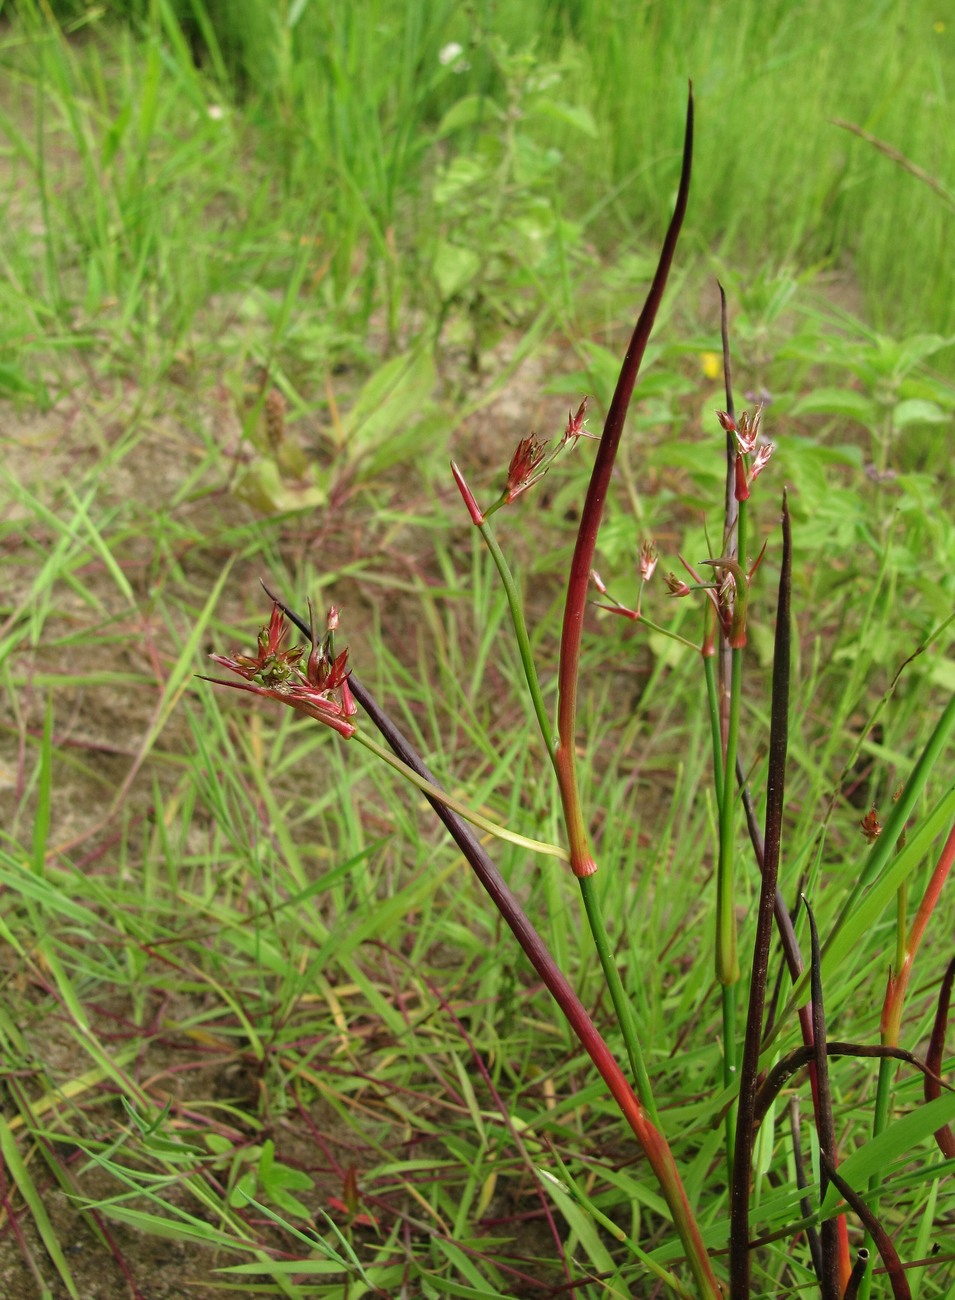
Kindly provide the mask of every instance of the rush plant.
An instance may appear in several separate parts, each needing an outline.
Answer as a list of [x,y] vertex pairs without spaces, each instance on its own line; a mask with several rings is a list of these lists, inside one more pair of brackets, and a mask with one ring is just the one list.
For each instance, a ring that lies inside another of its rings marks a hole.
[[[240,680],[209,679],[286,705],[381,756],[424,793],[566,1019],[616,1103],[659,1187],[677,1239],[651,1251],[630,1240],[631,1264],[676,1295],[739,1299],[768,1291],[753,1279],[754,1262],[774,1252],[774,1294],[815,1290],[826,1300],[863,1295],[888,1285],[894,1298],[911,1297],[908,1248],[926,1240],[924,1227],[898,1243],[890,1197],[919,1186],[935,1188],[947,1169],[932,1162],[931,1142],[952,1162],[955,1094],[942,1080],[945,1026],[954,970],[949,964],[924,1060],[901,1047],[902,1010],[916,956],[955,856],[955,786],[941,767],[955,724],[955,697],[942,709],[930,739],[914,761],[884,827],[870,814],[864,828],[870,845],[834,922],[822,936],[814,919],[824,892],[824,838],[788,845],[786,784],[791,706],[793,523],[783,491],[768,737],[743,735],[750,592],[769,540],[759,549],[751,538],[750,493],[772,457],[759,410],[736,413],[732,391],[726,305],[722,302],[725,409],[717,414],[727,463],[722,533],[707,559],[665,579],[672,598],[700,603],[702,633],[695,643],[647,617],[641,606],[659,560],[653,542],[639,548],[640,597],[633,608],[613,599],[592,566],[631,397],[672,265],[689,195],[693,134],[693,96],[689,98],[679,191],[652,283],[635,326],[597,447],[566,583],[557,677],[556,726],[542,688],[519,586],[494,532],[495,514],[534,487],[587,432],[582,402],[553,450],[535,436],[520,440],[498,499],[483,509],[458,466],[451,467],[472,524],[479,530],[503,584],[530,704],[542,738],[565,831],[564,846],[528,839],[450,795],[334,645],[340,614],[332,608],[319,630],[311,605],[306,619],[277,595],[254,654],[212,657]],[[645,1039],[632,978],[626,984],[595,883],[599,871],[617,872],[617,863],[603,861],[581,774],[581,755],[594,752],[598,738],[581,735],[578,704],[586,607],[595,586],[603,608],[698,651],[711,742],[714,819],[713,977],[721,1008],[720,1054],[699,1110],[697,1134],[719,1132],[721,1153],[688,1181],[677,1154],[692,1135],[668,1132],[666,1067],[651,1064],[675,1045]],[[575,878],[626,1056],[621,1064],[484,847],[489,834],[566,862]],[[863,939],[894,905],[897,937],[878,1045],[835,1041],[826,1032],[826,992],[831,981],[851,978],[853,957]],[[843,1152],[830,1077],[831,1057],[878,1058],[878,1087],[870,1138]],[[785,1088],[793,1099],[804,1076],[812,1096],[811,1161],[804,1159],[796,1113],[771,1179],[754,1174],[754,1152]],[[924,1077],[924,1101],[899,1118],[892,1111],[892,1066],[901,1060]],[[935,863],[913,922],[907,919],[906,885],[930,857]],[[766,751],[762,821],[751,788],[750,765],[760,748]],[[804,958],[794,921],[796,875],[809,882],[801,899],[809,952]],[[755,862],[758,892],[754,916],[746,916],[745,859]],[[287,645],[289,623],[306,638],[302,646]],[[757,1197],[764,1228],[752,1227]]]

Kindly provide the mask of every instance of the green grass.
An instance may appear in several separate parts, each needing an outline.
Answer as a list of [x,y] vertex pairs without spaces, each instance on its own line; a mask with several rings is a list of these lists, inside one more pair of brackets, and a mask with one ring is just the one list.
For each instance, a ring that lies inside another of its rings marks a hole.
[[[6,384],[12,391],[43,392],[45,364],[67,348],[128,363],[149,377],[194,354],[211,334],[276,371],[296,394],[329,365],[368,359],[369,327],[391,347],[450,326],[472,350],[543,310],[574,332],[593,329],[593,253],[624,250],[646,235],[676,180],[673,144],[686,78],[695,81],[701,121],[688,241],[700,257],[751,282],[780,268],[833,269],[852,279],[874,324],[891,333],[955,328],[941,266],[952,214],[942,198],[865,141],[831,124],[834,116],[857,123],[951,189],[955,165],[945,114],[955,62],[953,30],[928,7],[886,0],[849,19],[838,0],[803,9],[788,2],[715,7],[638,5],[625,25],[602,2],[461,8],[371,0],[359,5],[174,5],[166,0],[138,6],[130,28],[116,28],[102,8],[74,14],[67,41],[34,0],[20,0],[2,44],[8,92],[0,109],[14,185],[8,187],[4,307]],[[313,305],[307,317],[285,305],[289,286]]]
[[[853,119],[951,188],[955,169],[945,115],[955,31],[926,6],[884,2],[845,24],[845,5],[637,6],[625,25],[600,0],[501,7],[405,4],[135,5],[129,26],[98,8],[18,3],[0,31],[5,230],[0,288],[0,388],[6,396],[0,670],[2,1080],[0,1270],[22,1294],[84,1295],[105,1277],[253,1294],[538,1295],[573,1280],[580,1295],[648,1293],[646,1262],[678,1268],[661,1198],[583,1055],[422,798],[363,753],[314,726],[196,682],[210,652],[249,648],[267,613],[261,576],[296,605],[339,603],[353,664],[453,792],[525,835],[560,842],[562,829],[495,573],[444,469],[451,449],[481,501],[492,501],[518,437],[555,431],[586,391],[596,431],[675,186],[685,77],[693,75],[701,131],[689,226],[618,465],[598,566],[617,598],[634,602],[638,545],[655,536],[664,569],[704,558],[721,529],[715,267],[729,290],[738,392],[768,390],[765,426],[779,447],[754,500],[750,535],[771,544],[754,586],[742,718],[742,759],[756,792],[764,786],[780,484],[789,484],[795,536],[793,725],[781,888],[791,905],[804,889],[827,936],[859,877],[866,849],[858,823],[871,802],[884,819],[951,694],[954,535],[948,450],[955,392],[943,369],[955,320],[941,265],[952,213],[924,184],[828,118]],[[713,862],[719,827],[697,657],[629,622],[589,614],[582,675],[583,791],[603,867],[595,879],[668,1134],[709,1245],[726,1246],[719,996],[712,977]],[[877,1065],[843,1059],[832,1064],[839,1147],[860,1187],[877,1175],[878,1204],[907,1259],[941,1258],[910,1272],[913,1295],[946,1297],[953,1273],[951,1174],[921,1127],[888,1152],[871,1144]],[[592,454],[584,443],[498,529],[523,588],[545,697],[552,707],[563,583]],[[620,1057],[624,1050],[564,865],[494,844],[495,859]],[[895,939],[893,902],[827,959],[827,1015],[833,1037],[873,1044]],[[798,1219],[783,1103],[763,1136],[752,1228],[764,1234]],[[924,1050],[955,915],[944,895],[910,985],[901,1045]],[[757,1252],[757,1293],[814,1294],[806,1251],[783,1238]],[[649,617],[696,639],[697,611],[663,596],[658,577],[642,598]],[[921,1079],[901,1069],[892,1120],[919,1126]],[[741,840],[738,870],[744,954],[759,882]],[[951,744],[914,813],[921,825],[950,786]],[[910,917],[938,854],[908,862]]]

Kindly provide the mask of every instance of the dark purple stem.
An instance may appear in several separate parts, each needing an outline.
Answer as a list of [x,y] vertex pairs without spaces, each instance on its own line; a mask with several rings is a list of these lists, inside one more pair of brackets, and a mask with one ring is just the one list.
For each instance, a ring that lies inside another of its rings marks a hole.
[[[793,1094],[789,1109],[790,1131],[797,1186],[801,1192],[806,1192],[810,1185],[806,1175],[802,1153],[799,1129],[800,1123],[798,1097]],[[808,1226],[805,1231],[814,1273],[818,1279],[822,1274],[822,1264],[821,1247],[818,1231],[815,1226]],[[800,1197],[800,1205],[804,1219],[809,1220],[813,1214],[813,1207],[808,1194]]]
[[[754,1107],[754,1138],[769,1108],[789,1079],[800,1069],[814,1061],[815,1044],[797,1046],[776,1063],[766,1076],[756,1092]],[[928,1061],[923,1061],[907,1050],[883,1045],[870,1045],[836,1041],[830,1041],[825,1044],[827,1058],[849,1056],[858,1059],[896,1060],[908,1064],[922,1073],[927,1083],[935,1087],[935,1095],[941,1095],[940,1090],[944,1084]]]
[[[654,1127],[616,1060],[559,966],[467,822],[437,799],[428,798],[436,814],[448,830],[555,1001],[603,1079],[643,1150],[666,1200],[701,1297],[705,1300],[719,1300],[721,1292],[666,1138]],[[350,691],[397,756],[431,784],[440,785],[409,741],[353,673],[349,676]],[[268,594],[300,630],[309,635],[309,625],[267,589]]]
[[[862,1197],[843,1179],[825,1151],[820,1149],[821,1172],[836,1188],[857,1215],[878,1249],[891,1287],[894,1300],[911,1300],[911,1292],[901,1260],[889,1235]],[[825,1220],[822,1225],[823,1230],[830,1221]]]
[[767,788],[767,800],[760,893],[753,956],[749,1004],[740,1072],[740,1087],[730,1201],[730,1265],[731,1293],[735,1300],[744,1300],[750,1294],[749,1231],[749,1204],[755,1104],[767,978],[772,937],[784,806],[785,774],[787,756],[790,673],[792,537],[787,499],[784,491],[782,510],[783,545],[776,620]]
[[[941,1074],[950,1002],[955,975],[955,957],[948,964],[941,986],[934,1023],[926,1058],[926,1065],[935,1077],[931,1079],[926,1075],[924,1086],[924,1094],[927,1102],[940,1096],[940,1084],[937,1077]],[[942,1155],[950,1159],[955,1158],[955,1135],[950,1125],[944,1125],[934,1133]]]
[[[835,1131],[826,1047],[826,1029],[821,974],[821,949],[814,915],[807,899],[803,896],[809,923],[811,942],[810,971],[813,1021],[813,1041],[817,1094],[816,1122],[821,1161],[820,1180],[820,1194],[823,1201],[834,1169]],[[837,1226],[831,1218],[821,1223],[823,1274],[820,1280],[822,1300],[839,1300],[838,1278],[839,1274],[838,1239]]]
[[858,1252],[855,1264],[854,1264],[844,1293],[843,1300],[856,1300],[862,1281],[865,1276],[869,1259],[869,1250],[863,1246]]

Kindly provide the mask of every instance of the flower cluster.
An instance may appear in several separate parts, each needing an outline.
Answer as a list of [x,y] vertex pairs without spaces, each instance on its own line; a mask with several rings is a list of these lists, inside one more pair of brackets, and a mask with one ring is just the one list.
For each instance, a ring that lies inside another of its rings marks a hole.
[[354,734],[356,727],[347,720],[358,711],[348,684],[347,649],[335,656],[331,648],[333,632],[338,623],[339,612],[334,606],[327,612],[325,636],[317,637],[312,616],[311,649],[302,669],[303,646],[284,648],[288,631],[281,606],[276,603],[273,607],[269,623],[258,635],[256,656],[238,654],[233,657],[210,655],[213,661],[244,679],[241,683],[225,679],[204,678],[214,683],[274,699],[330,727],[346,738]]
[[510,462],[503,498],[503,504],[510,504],[519,495],[526,491],[543,477],[547,469],[539,470],[544,457],[548,443],[533,434],[520,440]]
[[[680,560],[693,581],[692,585],[672,572],[665,573],[664,582],[669,595],[678,599],[688,597],[693,591],[703,591],[730,646],[739,649],[746,643],[746,603],[749,584],[765,553],[765,545],[747,571],[732,555],[701,562],[717,570],[715,580],[706,581],[681,555]],[[718,411],[717,416],[724,431],[733,435],[736,443],[735,495],[738,502],[748,499],[751,486],[773,455],[774,444],[760,440],[761,406],[751,414],[743,412],[737,420],[724,411]],[[630,608],[614,600],[597,571],[591,571],[591,579],[601,595],[609,598],[614,603],[597,604],[601,608],[635,621],[642,619],[641,602],[644,587],[652,578],[658,562],[658,554],[652,541],[644,541],[637,561],[641,585],[636,607]],[[708,632],[704,642],[703,654],[714,654],[713,636]]]
[[593,437],[584,427],[587,402],[586,396],[581,402],[576,412],[568,412],[567,425],[553,452],[544,460],[548,442],[531,435],[521,440],[511,460],[501,504],[509,504],[519,495],[525,492],[544,476],[559,453],[569,443],[575,445],[580,437]]
[[547,455],[549,441],[532,434],[520,440],[509,464],[505,486],[498,500],[485,512],[480,509],[458,466],[452,460],[451,467],[453,476],[474,524],[480,527],[489,516],[527,491],[544,477],[557,457],[568,443],[575,446],[580,437],[595,437],[584,428],[587,400],[585,396],[575,412],[569,411],[565,430],[553,450]]
[[861,821],[860,826],[863,835],[867,843],[871,845],[877,840],[880,835],[882,830],[882,826],[876,810],[873,806],[866,814]]
[[[758,406],[751,417],[747,411],[740,415],[738,422],[726,412],[721,410],[716,413],[722,428],[735,436],[737,447],[735,474],[735,495],[738,502],[750,497],[750,487],[768,463],[775,449],[773,443],[765,441],[758,445],[762,408]],[[752,454],[753,458],[749,463],[746,458]]]
[[[616,601],[612,604],[598,604],[598,608],[604,609],[634,621],[641,619],[641,604],[644,586],[652,579],[658,562],[657,551],[653,540],[645,540],[641,545],[638,568],[641,583],[635,610],[629,608]],[[591,570],[591,578],[599,593],[613,600],[605,584],[596,570]]]

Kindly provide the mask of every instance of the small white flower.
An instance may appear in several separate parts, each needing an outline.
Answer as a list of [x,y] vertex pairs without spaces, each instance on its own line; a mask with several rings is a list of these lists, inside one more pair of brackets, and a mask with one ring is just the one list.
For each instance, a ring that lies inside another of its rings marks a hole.
[[447,66],[455,62],[464,52],[463,48],[458,42],[450,42],[440,49],[438,57],[442,66]]

